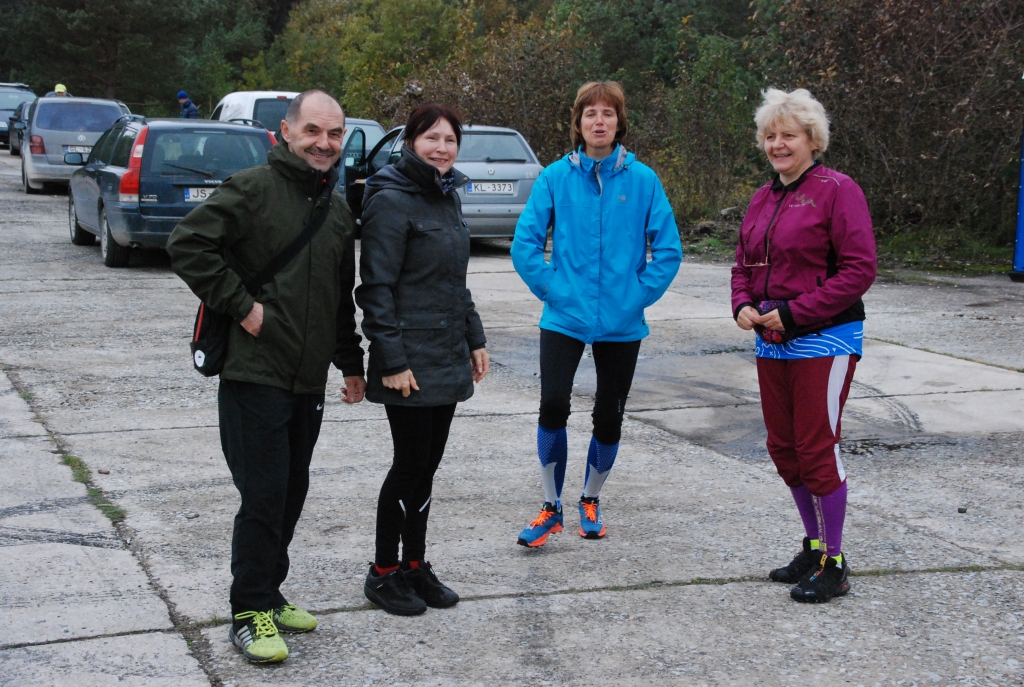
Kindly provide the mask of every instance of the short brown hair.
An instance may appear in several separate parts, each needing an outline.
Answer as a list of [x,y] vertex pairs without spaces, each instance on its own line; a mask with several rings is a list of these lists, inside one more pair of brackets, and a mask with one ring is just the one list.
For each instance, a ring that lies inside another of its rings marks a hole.
[[419,107],[410,114],[403,132],[404,145],[412,149],[414,140],[429,130],[442,118],[447,120],[454,131],[458,147],[461,147],[462,133],[462,122],[459,113],[447,106],[436,103],[428,103]]
[[585,83],[578,90],[572,110],[570,133],[573,146],[575,150],[585,144],[580,128],[583,111],[588,107],[600,102],[604,102],[610,105],[615,109],[618,121],[615,142],[619,144],[625,137],[628,130],[628,125],[624,93],[621,86],[616,82],[612,81],[596,82]]

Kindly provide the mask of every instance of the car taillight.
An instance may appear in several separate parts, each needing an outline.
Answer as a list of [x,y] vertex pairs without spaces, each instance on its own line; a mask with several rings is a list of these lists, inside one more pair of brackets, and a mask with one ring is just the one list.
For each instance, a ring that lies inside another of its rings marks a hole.
[[269,140],[270,140],[271,147],[273,147],[277,145],[277,140],[275,136],[271,131],[267,130]]
[[30,136],[30,150],[31,154],[40,155],[46,153],[44,142],[41,136],[35,135]]
[[133,145],[127,170],[120,180],[119,189],[119,201],[123,203],[139,203],[139,196],[141,165],[145,142],[148,132],[148,126],[141,129]]

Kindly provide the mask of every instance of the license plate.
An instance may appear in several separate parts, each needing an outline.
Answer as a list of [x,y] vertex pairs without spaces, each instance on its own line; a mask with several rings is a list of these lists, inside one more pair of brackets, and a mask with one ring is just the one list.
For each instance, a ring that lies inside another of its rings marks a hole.
[[184,198],[185,202],[201,202],[209,198],[216,189],[216,187],[197,187],[184,188]]
[[91,153],[92,147],[90,146],[84,146],[70,145],[65,147],[65,153],[74,153],[87,154]]
[[494,194],[515,195],[515,186],[514,182],[470,182],[467,187],[467,193],[474,194]]

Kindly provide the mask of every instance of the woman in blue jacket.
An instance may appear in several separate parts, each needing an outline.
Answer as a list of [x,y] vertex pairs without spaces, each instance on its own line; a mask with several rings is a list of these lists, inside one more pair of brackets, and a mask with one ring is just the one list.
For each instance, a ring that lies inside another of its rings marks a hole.
[[[511,253],[515,269],[534,294],[545,303],[540,323],[541,400],[537,441],[545,499],[540,515],[521,532],[517,543],[531,547],[543,546],[549,534],[563,530],[561,495],[567,459],[566,429],[574,377],[586,344],[591,344],[597,375],[597,388],[584,488],[579,505],[581,537],[597,540],[605,535],[598,495],[618,453],[623,414],[642,339],[650,333],[643,312],[663,295],[676,274],[683,255],[673,213],[657,175],[621,145],[627,131],[625,100],[621,87],[614,82],[590,82],[579,88],[573,108],[570,130],[574,151],[546,168],[539,177],[517,225]],[[544,251],[549,227],[553,227],[551,262],[545,262]],[[646,260],[648,245],[653,259]]]

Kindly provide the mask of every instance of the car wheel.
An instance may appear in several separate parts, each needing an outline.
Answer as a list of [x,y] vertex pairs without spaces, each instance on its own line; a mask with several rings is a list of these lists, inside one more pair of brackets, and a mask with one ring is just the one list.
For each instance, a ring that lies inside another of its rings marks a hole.
[[25,169],[24,161],[23,159],[21,168],[22,170],[22,183],[24,192],[29,195],[36,194],[40,193],[40,191],[30,186]]
[[71,240],[74,245],[81,246],[90,246],[94,244],[95,239],[94,235],[89,232],[80,225],[77,219],[74,198],[69,188],[68,218]]
[[18,152],[16,152],[15,145],[14,147],[13,141],[9,143],[9,154],[12,156],[18,156]]
[[123,247],[116,243],[111,234],[109,223],[106,216],[105,209],[100,211],[99,221],[101,233],[101,254],[105,265],[109,267],[123,267],[128,265],[130,254],[130,248]]

